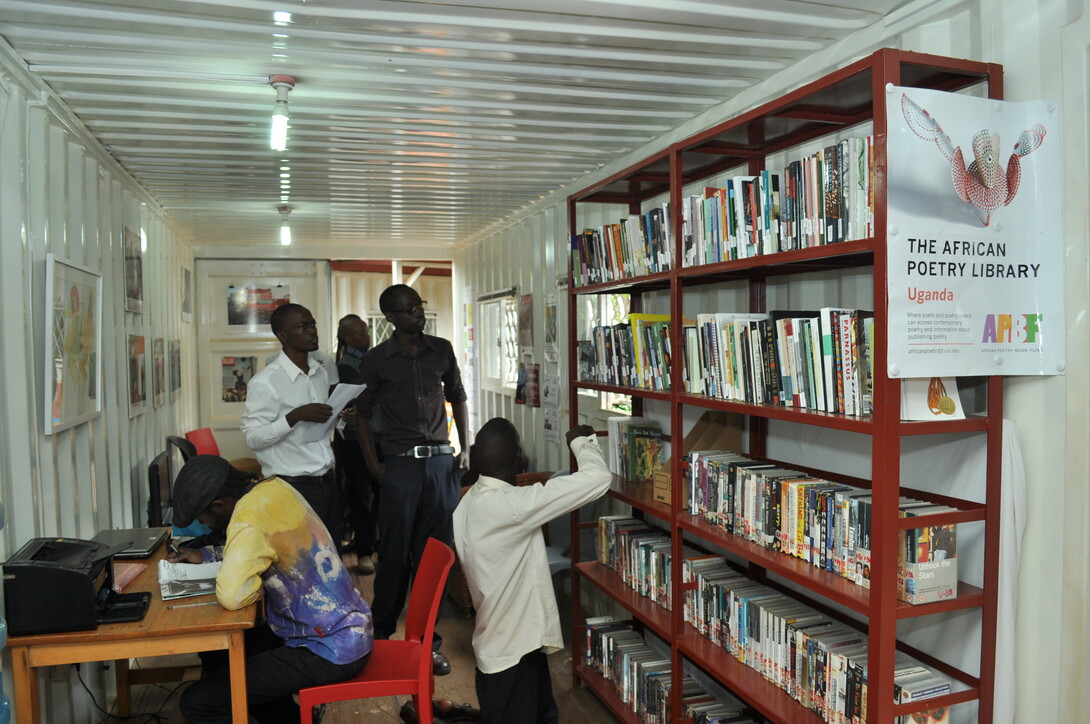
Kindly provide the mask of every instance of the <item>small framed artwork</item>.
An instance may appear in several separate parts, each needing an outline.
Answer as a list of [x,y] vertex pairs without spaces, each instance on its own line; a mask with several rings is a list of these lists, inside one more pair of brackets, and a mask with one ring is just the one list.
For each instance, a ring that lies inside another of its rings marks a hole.
[[124,259],[124,274],[126,294],[126,311],[141,313],[143,306],[142,248],[142,242],[140,234],[127,227],[123,227],[122,236]]
[[182,286],[181,317],[183,322],[192,322],[192,271],[188,268],[183,267],[181,271],[182,273]]
[[166,373],[165,340],[162,338],[153,338],[152,349],[152,356],[153,368],[152,375],[153,401],[154,407],[158,408],[165,401],[166,395]]
[[171,340],[169,343],[168,355],[169,359],[169,383],[170,395],[172,400],[177,399],[180,394],[182,383],[181,354],[181,344],[180,340]]
[[102,276],[96,270],[46,254],[46,311],[45,390],[45,434],[49,435],[97,417],[101,414],[101,318]]
[[129,392],[129,418],[135,417],[143,413],[146,408],[146,345],[144,335],[128,334],[127,339],[128,374]]
[[249,380],[255,375],[257,360],[256,356],[221,355],[220,360],[222,392],[221,401],[229,403],[245,402]]

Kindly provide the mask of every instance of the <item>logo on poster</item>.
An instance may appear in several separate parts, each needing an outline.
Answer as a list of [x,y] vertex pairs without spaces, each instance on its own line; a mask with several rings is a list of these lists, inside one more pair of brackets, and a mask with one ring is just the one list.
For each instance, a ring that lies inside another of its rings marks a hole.
[[1002,314],[995,313],[986,315],[984,321],[982,343],[1037,343],[1042,333],[1040,327],[1044,314]]

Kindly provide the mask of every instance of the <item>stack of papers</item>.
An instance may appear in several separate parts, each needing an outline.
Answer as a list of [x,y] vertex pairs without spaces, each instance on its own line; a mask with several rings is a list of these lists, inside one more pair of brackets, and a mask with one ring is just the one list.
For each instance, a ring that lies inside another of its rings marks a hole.
[[215,589],[216,577],[221,565],[219,561],[208,563],[195,564],[191,563],[173,563],[166,560],[160,560],[158,572],[162,601],[214,593]]

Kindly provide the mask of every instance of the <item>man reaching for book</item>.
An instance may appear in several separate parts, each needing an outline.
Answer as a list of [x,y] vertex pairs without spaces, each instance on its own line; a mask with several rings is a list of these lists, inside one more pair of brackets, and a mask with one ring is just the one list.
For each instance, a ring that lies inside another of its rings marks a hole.
[[[246,632],[246,687],[251,719],[261,722],[299,722],[299,712],[291,696],[301,688],[339,682],[357,674],[367,663],[373,643],[372,615],[337,553],[337,547],[320,518],[296,489],[277,477],[255,482],[218,456],[202,455],[188,460],[179,473],[173,496],[175,525],[186,526],[196,518],[215,530],[226,530],[226,542],[222,547],[186,548],[168,555],[168,560],[194,563],[223,560],[216,581],[216,598],[226,609],[237,610],[254,602],[264,591],[267,624]],[[231,720],[231,690],[227,666],[213,668],[205,657],[205,676],[182,693],[180,711],[191,724],[228,724]]]
[[477,615],[472,642],[477,665],[476,686],[483,724],[552,724],[559,721],[546,654],[563,648],[563,639],[541,526],[606,494],[612,478],[591,427],[580,424],[567,432],[566,440],[577,460],[577,473],[550,479],[546,485],[515,487],[516,475],[527,465],[520,438],[512,422],[494,417],[479,430],[471,452],[469,477],[478,481],[466,492],[454,513],[454,540]]

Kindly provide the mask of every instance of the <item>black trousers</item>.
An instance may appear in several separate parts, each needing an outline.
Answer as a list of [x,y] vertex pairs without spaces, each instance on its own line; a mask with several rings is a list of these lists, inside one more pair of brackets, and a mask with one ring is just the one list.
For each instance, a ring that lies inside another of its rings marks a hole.
[[[398,619],[407,599],[410,583],[415,573],[428,538],[433,537],[453,547],[453,511],[459,500],[460,471],[455,468],[453,455],[446,454],[420,459],[402,456],[387,456],[379,509],[379,559],[374,584],[374,599],[371,606],[376,638],[388,638],[396,631]],[[436,651],[441,644],[441,637],[436,631],[434,646]]]
[[[293,694],[306,687],[336,683],[350,678],[363,669],[369,658],[369,654],[354,662],[342,665],[335,664],[304,648],[287,647],[264,625],[246,632],[245,644],[248,655],[245,663],[248,707],[251,721],[263,724],[296,724],[299,720],[299,709],[292,699]],[[181,712],[190,724],[231,724],[231,695],[228,656],[209,653],[201,657],[205,670],[204,678],[196,682],[183,692],[179,706]]]
[[518,664],[498,673],[486,674],[477,669],[475,676],[475,685],[481,713],[480,724],[556,724],[558,720],[558,710],[553,694],[548,659],[543,651],[538,650],[524,655]]
[[[359,557],[369,556],[374,552],[378,534],[378,515],[381,497],[380,484],[367,468],[364,458],[353,432],[348,437],[337,439],[336,445],[345,480],[345,492],[349,508],[351,525],[354,532],[354,549]],[[379,462],[384,460],[381,451],[381,435],[375,433],[374,442]]]
[[279,477],[293,486],[307,501],[323,522],[331,536],[335,546],[340,544],[342,531],[341,516],[341,511],[334,471],[331,469],[321,476],[295,476],[279,475]]

